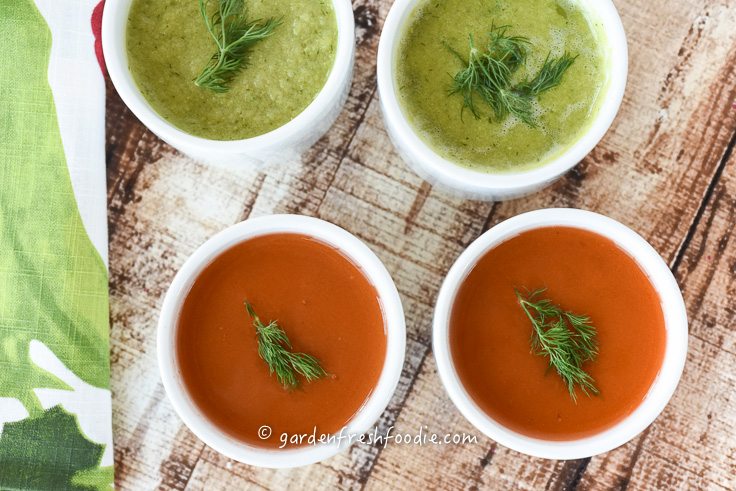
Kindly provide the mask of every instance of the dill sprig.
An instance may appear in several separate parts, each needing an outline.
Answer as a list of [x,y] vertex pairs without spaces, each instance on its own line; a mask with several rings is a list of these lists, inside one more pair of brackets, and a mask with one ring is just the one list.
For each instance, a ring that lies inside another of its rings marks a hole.
[[461,119],[467,107],[477,119],[482,118],[476,106],[476,102],[484,103],[491,107],[497,119],[502,122],[510,115],[514,115],[531,127],[538,127],[533,118],[533,100],[542,93],[559,85],[565,72],[577,58],[566,52],[558,59],[552,58],[550,53],[534,78],[515,84],[513,79],[517,71],[525,65],[532,44],[527,37],[507,35],[508,25],[497,27],[492,23],[487,52],[475,46],[473,36],[469,35],[470,52],[467,60],[447,44],[443,43],[466,67],[458,72],[452,79],[449,90],[449,95],[462,94],[464,101],[461,111]]
[[552,89],[560,84],[564,73],[573,63],[578,56],[573,57],[566,51],[561,58],[555,59],[548,54],[542,67],[535,77],[530,81],[525,81],[524,83],[517,85],[516,90],[521,93],[536,96],[545,91]]
[[219,4],[217,9],[211,17],[207,14],[207,8],[210,0],[200,0],[200,10],[209,31],[217,45],[217,52],[212,56],[203,70],[194,82],[197,86],[206,88],[218,93],[223,93],[228,91],[227,84],[248,65],[246,58],[252,46],[257,42],[273,34],[274,29],[283,22],[271,18],[259,26],[260,19],[247,21],[247,11],[243,0],[217,0]]
[[245,299],[245,306],[248,314],[253,320],[253,324],[256,330],[256,336],[258,343],[258,354],[268,364],[271,374],[275,373],[277,378],[285,390],[291,391],[295,389],[303,390],[298,375],[303,376],[307,382],[323,378],[329,375],[319,360],[312,356],[304,353],[295,353],[291,351],[292,347],[290,342],[283,329],[277,325],[277,321],[271,321],[268,325],[264,325],[255,313],[251,304]]
[[540,288],[531,292],[526,288],[526,295],[516,290],[516,294],[524,311],[531,321],[533,326],[531,341],[532,352],[537,355],[549,357],[549,369],[554,367],[569,390],[572,400],[577,402],[575,387],[578,386],[587,396],[600,394],[591,375],[584,371],[582,367],[586,362],[595,361],[598,354],[597,330],[592,325],[589,316],[576,315],[563,310],[548,299],[540,297],[547,288]]

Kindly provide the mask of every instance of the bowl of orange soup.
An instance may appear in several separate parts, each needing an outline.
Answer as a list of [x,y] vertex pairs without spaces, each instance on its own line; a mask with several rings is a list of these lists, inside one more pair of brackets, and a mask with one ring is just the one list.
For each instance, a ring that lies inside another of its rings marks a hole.
[[158,327],[158,360],[164,386],[173,406],[186,425],[205,443],[226,456],[248,464],[274,468],[299,466],[319,462],[346,448],[373,425],[387,405],[397,385],[404,359],[405,327],[403,311],[395,285],[382,263],[366,245],[345,230],[316,218],[291,215],[276,215],[251,219],[228,228],[206,241],[182,266],[165,297]]
[[473,425],[498,443],[525,454],[552,459],[572,459],[588,457],[614,449],[635,437],[656,419],[676,390],[686,359],[688,330],[685,306],[678,285],[662,258],[645,240],[626,226],[596,213],[571,209],[547,209],[522,214],[491,228],[468,247],[451,268],[438,296],[433,327],[434,352],[440,378],[454,404]]

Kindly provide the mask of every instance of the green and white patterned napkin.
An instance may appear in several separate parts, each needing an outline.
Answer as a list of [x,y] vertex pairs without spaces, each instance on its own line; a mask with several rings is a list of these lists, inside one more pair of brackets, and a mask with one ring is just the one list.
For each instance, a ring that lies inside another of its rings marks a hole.
[[105,489],[113,484],[113,460],[110,390],[106,207],[104,149],[104,76],[95,53],[95,40],[91,20],[102,10],[98,0],[0,0],[0,489]]

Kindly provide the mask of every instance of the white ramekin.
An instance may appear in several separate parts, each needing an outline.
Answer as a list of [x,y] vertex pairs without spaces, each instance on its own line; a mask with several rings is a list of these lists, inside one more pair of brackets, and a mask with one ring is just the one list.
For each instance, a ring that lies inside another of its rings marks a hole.
[[[383,264],[365,244],[342,228],[316,218],[293,215],[271,215],[247,220],[227,228],[207,241],[190,256],[176,275],[164,299],[159,321],[157,344],[159,369],[166,392],[176,411],[192,432],[213,449],[232,459],[259,467],[286,468],[307,465],[327,459],[348,447],[356,439],[348,440],[347,435],[360,436],[372,426],[387,406],[396,388],[403,366],[406,341],[405,319],[400,299],[393,281]],[[236,440],[214,426],[195,406],[182,383],[177,363],[175,346],[176,328],[179,312],[185,297],[199,273],[218,255],[227,249],[247,239],[275,233],[296,233],[311,236],[335,248],[359,267],[377,290],[382,306],[387,336],[387,345],[385,361],[379,380],[369,399],[342,430],[343,440],[291,449],[267,449],[255,447]]]
[[[450,397],[458,409],[473,425],[490,438],[509,448],[533,456],[552,459],[573,459],[589,457],[609,451],[631,440],[653,422],[669,401],[679,382],[686,358],[688,339],[687,313],[680,290],[669,268],[651,245],[635,232],[613,219],[591,212],[573,209],[546,209],[526,213],[507,220],[484,233],[463,252],[451,268],[441,288],[436,305],[433,328],[433,345],[435,358],[441,380]],[[662,367],[645,399],[636,410],[618,424],[594,436],[571,441],[547,441],[528,437],[510,430],[493,420],[476,405],[463,387],[453,365],[449,343],[449,325],[452,306],[460,285],[483,255],[502,242],[527,230],[549,226],[565,226],[589,230],[609,238],[634,259],[649,278],[661,298],[666,330],[666,347]]]
[[470,199],[491,201],[513,199],[535,192],[552,183],[577,164],[597,145],[611,125],[619,109],[625,89],[628,67],[628,55],[626,37],[620,18],[611,0],[578,0],[601,21],[607,40],[609,63],[609,85],[597,116],[585,134],[562,155],[538,169],[517,173],[493,174],[476,171],[457,165],[435,153],[413,130],[400,108],[394,74],[395,58],[405,23],[417,4],[423,0],[396,0],[389,12],[380,39],[377,63],[377,82],[383,118],[390,138],[401,157],[420,177],[439,189]]
[[128,13],[132,0],[106,0],[102,22],[102,46],[109,75],[120,97],[142,123],[168,144],[195,159],[214,165],[225,167],[248,167],[257,168],[281,162],[298,157],[324,135],[337,118],[345,103],[351,85],[355,47],[354,17],[350,0],[332,0],[337,20],[338,39],[334,65],[323,88],[309,106],[292,120],[271,132],[248,139],[232,141],[218,141],[193,136],[173,126],[157,113],[144,98],[133,79],[128,67],[125,38]]

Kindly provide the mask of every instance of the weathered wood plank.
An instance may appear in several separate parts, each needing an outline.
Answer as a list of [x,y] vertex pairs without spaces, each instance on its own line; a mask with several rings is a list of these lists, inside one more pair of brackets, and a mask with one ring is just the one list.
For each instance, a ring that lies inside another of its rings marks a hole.
[[[365,0],[355,3],[358,44],[355,78],[346,109],[330,132],[299,161],[257,172],[214,169],[191,161],[158,140],[135,119],[108,86],[108,205],[110,226],[111,352],[117,487],[124,489],[282,488],[443,487],[511,489],[582,489],[733,488],[736,472],[734,385],[736,250],[732,239],[736,184],[732,163],[722,162],[736,125],[736,74],[736,6],[733,1],[617,1],[629,37],[630,78],[622,110],[601,144],[574,170],[549,189],[528,198],[494,205],[461,200],[430,188],[398,159],[383,129],[375,87],[375,58],[379,31],[391,2]],[[321,464],[287,471],[262,470],[233,462],[206,447],[182,425],[164,395],[155,364],[155,329],[162,298],[177,269],[195,248],[220,229],[244,219],[273,212],[314,215],[332,221],[359,236],[378,254],[396,281],[406,311],[408,334],[407,359],[397,392],[378,423],[379,430],[415,434],[421,426],[438,433],[464,432],[478,436],[478,443],[446,446],[359,445]],[[462,250],[487,227],[523,211],[552,206],[572,206],[602,212],[634,228],[652,243],[678,274],[691,318],[691,349],[682,383],[664,414],[641,436],[621,448],[587,461],[559,462],[529,458],[494,444],[472,428],[452,406],[438,379],[430,346],[433,303],[445,273]]]

